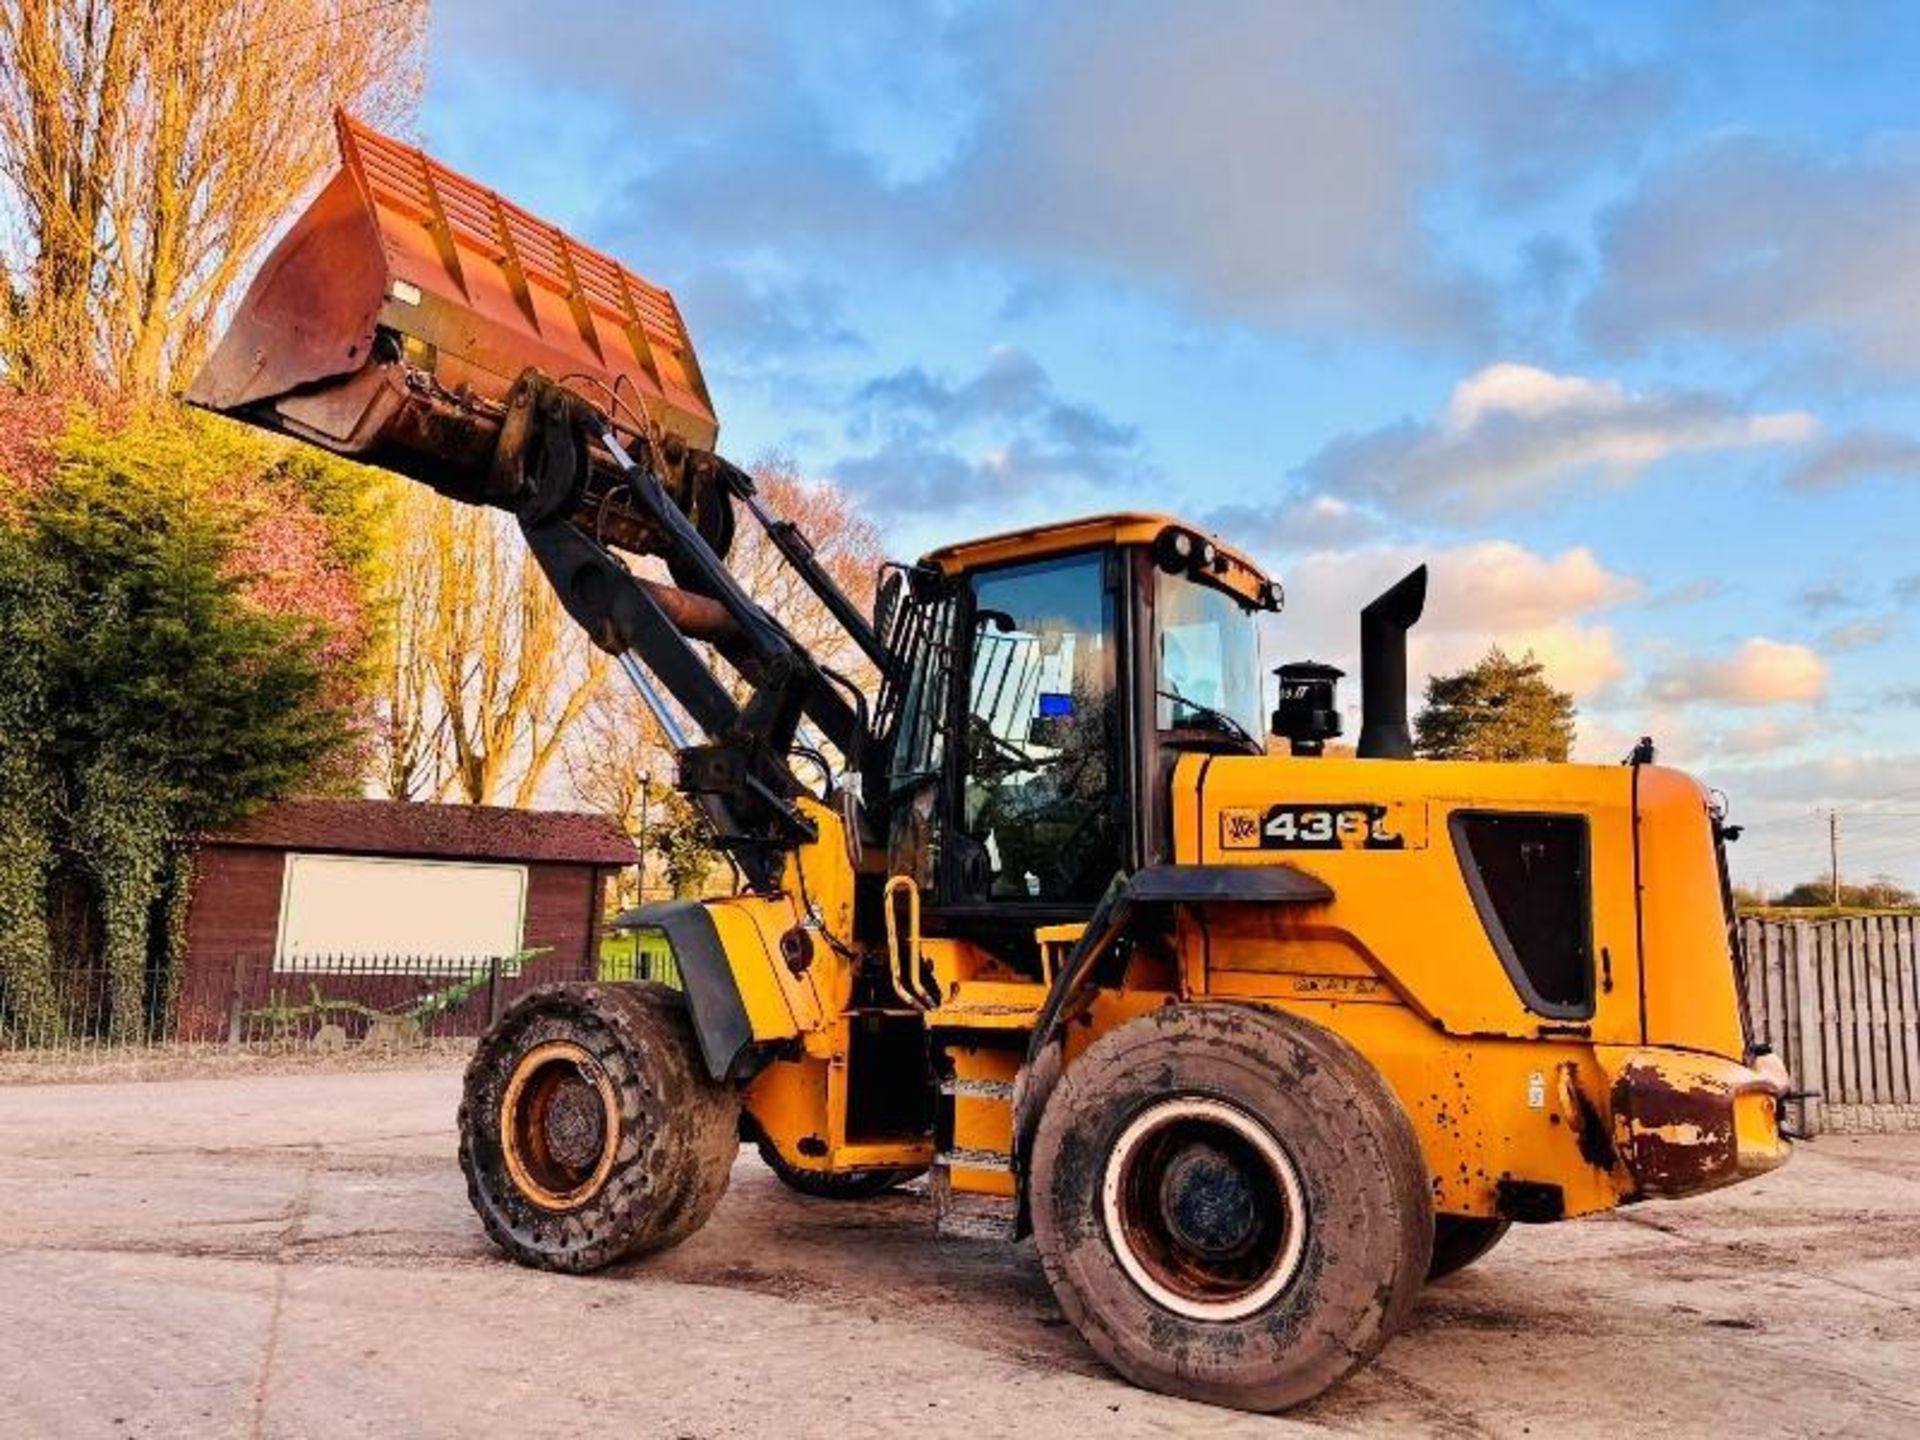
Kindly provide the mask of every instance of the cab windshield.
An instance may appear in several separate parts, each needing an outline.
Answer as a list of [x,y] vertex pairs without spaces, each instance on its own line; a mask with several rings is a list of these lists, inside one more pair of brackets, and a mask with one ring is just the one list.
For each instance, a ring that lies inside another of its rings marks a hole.
[[1263,713],[1257,617],[1227,593],[1178,574],[1160,572],[1157,577],[1158,657],[1156,720],[1159,730],[1208,730],[1264,748],[1261,738],[1268,723]]

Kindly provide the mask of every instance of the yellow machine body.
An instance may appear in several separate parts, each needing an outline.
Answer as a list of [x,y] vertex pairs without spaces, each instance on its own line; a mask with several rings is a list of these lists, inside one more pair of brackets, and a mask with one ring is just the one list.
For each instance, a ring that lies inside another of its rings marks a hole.
[[[1172,866],[1288,868],[1324,885],[1329,897],[1311,904],[1188,903],[1133,953],[1119,982],[1098,987],[1064,1034],[1067,1065],[1110,1029],[1170,1002],[1214,1002],[1285,1010],[1347,1039],[1384,1077],[1412,1121],[1426,1159],[1436,1213],[1543,1221],[1590,1213],[1642,1198],[1693,1194],[1766,1172],[1787,1158],[1780,1107],[1787,1077],[1745,1034],[1709,794],[1685,774],[1653,765],[1512,764],[1194,753],[1181,756],[1168,779]],[[825,1172],[935,1166],[936,1182],[957,1192],[1006,1197],[1018,1188],[1013,1100],[1051,984],[1084,926],[1036,925],[1037,975],[964,938],[921,934],[917,881],[897,873],[887,881],[885,913],[893,1002],[851,1007],[859,958],[850,944],[857,881],[837,815],[814,806],[822,837],[795,855],[786,894],[710,901],[757,1038],[782,1047],[745,1090],[751,1123],[792,1169]],[[1469,815],[1568,816],[1584,821],[1593,989],[1586,1014],[1556,1019],[1525,998],[1469,880],[1456,819]],[[1128,513],[996,536],[933,552],[922,563],[951,577],[1052,556],[1157,544],[1181,527],[1164,516]],[[1275,803],[1345,817],[1330,848],[1271,850],[1261,840]],[[899,1046],[928,1048],[937,1092],[922,1118],[910,1107],[862,1105],[869,1090],[897,1086]],[[1222,542],[1209,545],[1210,582],[1253,605],[1279,592],[1253,562]],[[778,937],[796,925],[814,935],[804,976],[783,963]],[[870,876],[885,864],[877,850],[862,861]]]
[[[1743,1023],[1708,794],[1687,775],[1657,766],[1550,765],[1189,754],[1170,776],[1173,865],[1240,867],[1283,863],[1327,886],[1322,904],[1183,904],[1160,943],[1137,947],[1121,984],[1100,988],[1065,1036],[1067,1063],[1112,1028],[1168,1002],[1207,1001],[1283,1009],[1341,1035],[1380,1071],[1415,1124],[1438,1213],[1552,1221],[1643,1198],[1692,1194],[1766,1172],[1787,1158],[1780,1106],[1787,1079],[1775,1063],[1758,1059]],[[782,1006],[794,986],[768,936],[806,916],[793,901],[718,900],[720,911],[768,916],[729,956],[738,983],[793,1052],[763,1069],[745,1095],[752,1121],[791,1167],[823,1171],[938,1163],[937,1179],[957,1191],[1006,1196],[1016,1189],[1012,1098],[1050,983],[1083,927],[1036,926],[1041,974],[1021,973],[970,941],[919,934],[915,882],[895,875],[888,893],[888,936],[899,1006],[848,1012],[831,999],[852,994],[851,952],[816,946],[808,1002]],[[1543,1016],[1524,999],[1467,882],[1454,817],[1473,814],[1566,815],[1586,822],[1594,992],[1589,1013],[1572,1020]],[[935,1053],[942,1137],[868,1132],[848,1119],[864,1083],[857,1038],[864,1028],[913,1027]],[[923,562],[950,575],[1089,549],[1154,544],[1179,523],[1157,515],[1125,514],[1000,535],[934,552]],[[1263,849],[1260,829],[1275,802],[1375,817],[1323,851]],[[837,824],[799,858],[818,911],[851,915],[853,883]],[[1255,604],[1272,584],[1247,557],[1217,541],[1213,582]]]
[[[1271,801],[1383,806],[1386,830],[1404,843],[1392,850],[1352,845],[1288,858],[1333,891],[1325,904],[1182,906],[1165,947],[1136,952],[1121,985],[1102,990],[1067,1035],[1068,1062],[1109,1029],[1168,1001],[1212,1001],[1283,1009],[1342,1035],[1380,1070],[1415,1123],[1439,1213],[1546,1220],[1602,1210],[1635,1198],[1686,1195],[1766,1172],[1787,1157],[1778,1114],[1782,1080],[1749,1065],[1713,851],[1708,796],[1684,774],[1659,768],[1191,755],[1181,761],[1173,781],[1176,863],[1237,866],[1274,863],[1246,834]],[[846,957],[820,944],[802,984],[779,963],[777,934],[806,917],[793,899],[713,901],[759,1039],[791,1041],[793,1053],[765,1067],[747,1090],[747,1108],[763,1134],[796,1169],[927,1166],[936,1146],[922,1137],[849,1132],[849,1096],[863,1083],[854,1036],[864,1024],[921,1026],[950,1064],[952,1185],[986,1194],[1011,1194],[1011,1093],[1051,976],[1018,975],[968,943],[897,933],[896,964],[932,976],[935,1002],[876,1013],[839,1008],[853,981]],[[1451,816],[1492,810],[1579,815],[1591,826],[1592,951],[1601,969],[1591,1017],[1575,1023],[1544,1019],[1524,1004],[1463,881]],[[836,831],[796,860],[827,926],[851,904],[851,877]],[[1079,929],[1068,925],[1041,936],[1042,953],[1061,953]]]

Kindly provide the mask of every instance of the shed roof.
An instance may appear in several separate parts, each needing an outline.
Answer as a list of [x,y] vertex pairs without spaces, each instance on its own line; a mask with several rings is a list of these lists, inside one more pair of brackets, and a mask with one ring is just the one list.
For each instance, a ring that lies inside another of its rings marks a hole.
[[638,863],[639,853],[631,840],[610,819],[591,813],[521,810],[499,807],[372,800],[292,800],[269,806],[234,827],[202,838],[209,845],[354,854],[622,866]]

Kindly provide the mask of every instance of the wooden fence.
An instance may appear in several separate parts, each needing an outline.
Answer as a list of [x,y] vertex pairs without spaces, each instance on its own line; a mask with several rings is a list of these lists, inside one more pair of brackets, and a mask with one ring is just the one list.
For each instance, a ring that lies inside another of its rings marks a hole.
[[1741,921],[1747,956],[1746,999],[1753,1033],[1770,1043],[1789,1068],[1797,1088],[1819,1093],[1800,1105],[1799,1121],[1807,1131],[1920,1130],[1920,917],[1902,914],[1809,921],[1750,917]]

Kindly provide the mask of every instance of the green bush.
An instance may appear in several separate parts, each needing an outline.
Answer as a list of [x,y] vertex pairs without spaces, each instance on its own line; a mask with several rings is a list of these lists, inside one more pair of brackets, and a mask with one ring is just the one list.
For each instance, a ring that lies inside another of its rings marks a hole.
[[[326,775],[354,740],[355,687],[339,682],[366,646],[364,618],[337,599],[371,563],[370,540],[328,536],[353,529],[363,503],[349,467],[315,464],[217,422],[171,413],[112,432],[82,418],[70,427],[47,474],[5,478],[13,500],[0,531],[0,643],[10,671],[0,693],[0,964],[16,1022],[50,1023],[56,961],[84,947],[82,934],[56,933],[48,897],[57,880],[81,883],[109,982],[115,1037],[137,1034],[151,1005],[164,1004],[168,953],[178,945],[190,838]],[[317,577],[311,590],[325,616],[298,612],[300,581]]]

